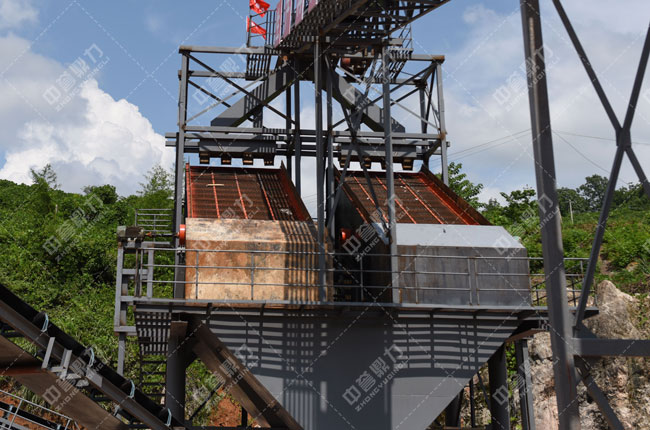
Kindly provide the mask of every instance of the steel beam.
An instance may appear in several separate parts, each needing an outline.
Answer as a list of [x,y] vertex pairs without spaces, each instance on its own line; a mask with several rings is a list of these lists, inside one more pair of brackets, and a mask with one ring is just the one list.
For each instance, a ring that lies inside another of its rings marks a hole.
[[552,328],[550,337],[554,356],[554,372],[557,402],[558,406],[560,430],[580,429],[576,384],[576,372],[570,342],[572,332],[566,297],[566,280],[563,259],[563,248],[556,186],[555,169],[545,66],[539,0],[521,0],[520,4],[521,10],[531,118],[535,166],[545,277],[548,293],[549,322]]
[[460,428],[461,424],[461,410],[462,404],[463,392],[462,390],[457,396],[453,398],[450,404],[446,407],[445,412],[445,424],[447,427]]
[[328,223],[330,239],[334,240],[336,234],[335,217],[335,200],[333,196],[335,186],[334,181],[334,173],[333,122],[333,106],[332,102],[333,86],[333,74],[331,70],[332,65],[330,59],[325,59],[327,69],[326,74],[326,82],[327,102],[326,107],[327,129],[327,193],[326,193],[328,205]]
[[[117,373],[124,377],[125,364],[126,354],[126,339],[127,337],[126,333],[120,332],[118,335],[118,354],[117,369]],[[118,303],[115,304],[118,306]]]
[[324,149],[323,138],[322,115],[322,61],[321,44],[318,40],[314,45],[314,68],[315,96],[316,150],[317,151],[316,162],[317,198],[317,215],[319,250],[319,300],[323,301],[325,298],[326,278],[325,233],[325,213],[324,178]]
[[553,2],[562,22],[565,27],[583,65],[610,120],[614,128],[620,128],[620,124],[594,70],[585,52],[561,3],[560,0],[553,0]]
[[387,113],[385,104],[383,110],[374,104],[370,99],[347,81],[346,78],[334,72],[333,77],[335,81],[333,85],[338,88],[333,95],[336,100],[344,107],[355,110],[361,108],[363,123],[375,132],[386,131],[386,124],[395,131],[401,132],[405,131],[405,127],[397,121],[393,119]]
[[[285,125],[287,130],[291,129],[292,122],[293,122],[291,113],[292,95],[291,86],[288,86],[285,91],[285,108],[286,116]],[[287,139],[286,141],[288,149],[289,149],[287,157],[287,171],[290,179],[292,178],[293,170],[293,166],[292,157],[293,147],[295,140],[290,133],[287,133]]]
[[586,361],[578,358],[576,361],[576,365],[580,372],[581,379],[587,389],[588,393],[595,402],[612,430],[623,430],[624,428],[613,409],[612,409],[606,396],[598,386],[589,371],[589,366]]
[[[255,112],[263,107],[267,107],[277,113],[277,109],[269,106],[270,102],[286,90],[287,87],[293,83],[295,72],[291,64],[285,64],[278,69],[272,72],[263,80],[261,84],[249,91],[243,87],[222,76],[236,88],[245,93],[245,95],[211,121],[211,125],[216,126],[236,126],[242,123],[247,119]],[[279,116],[286,116],[280,112]]]
[[522,430],[535,430],[534,402],[531,375],[531,371],[528,348],[527,339],[522,339],[515,342],[515,355],[517,367],[518,379],[518,390],[522,420]]
[[442,178],[445,185],[449,186],[448,162],[447,151],[447,142],[446,137],[447,133],[446,128],[445,112],[443,92],[442,73],[442,67],[441,63],[437,63],[436,68],[437,95],[438,101],[438,111],[440,132],[441,156],[441,164]]
[[[187,105],[188,83],[189,55],[184,53],[182,56],[181,77],[179,87],[178,134],[177,138],[175,171],[174,218],[174,228],[173,233],[177,234],[184,219],[183,215],[184,189],[185,153],[185,129],[187,121]],[[181,267],[183,263],[183,256],[177,252],[174,257],[175,271],[174,298],[184,298],[185,290],[183,282],[185,277],[185,271]],[[180,247],[180,237],[174,237],[174,243],[175,247]]]
[[501,345],[491,357],[488,361],[489,384],[490,402],[490,410],[493,430],[506,430],[510,429],[510,417],[508,393],[509,393],[507,377],[507,365],[505,349],[505,345]]
[[573,338],[574,350],[574,354],[583,357],[601,357],[610,356],[633,357],[650,357],[650,340],[620,339],[584,338]]
[[625,149],[625,146],[621,145],[619,140],[610,176],[605,194],[603,198],[602,206],[591,249],[590,256],[586,272],[583,279],[581,295],[575,315],[574,320],[574,326],[578,326],[582,321],[593,282],[604,235],[616,187]]
[[277,400],[246,367],[239,359],[210,329],[199,317],[189,317],[188,333],[190,333],[192,349],[197,356],[205,365],[208,370],[221,376],[225,381],[224,390],[233,396],[259,424],[269,427],[291,430],[302,430],[302,428]]
[[[301,120],[300,85],[300,79],[296,79],[294,83],[294,118],[295,130],[294,134],[295,144],[295,184],[296,190],[299,196],[301,195],[301,159],[302,155]],[[299,59],[294,59],[294,69],[298,70],[299,64]]]
[[178,422],[185,423],[186,371],[187,364],[186,351],[186,343],[187,322],[176,321],[172,321],[169,332],[167,360],[166,367],[165,403],[172,415]]
[[393,165],[393,152],[392,139],[390,86],[389,82],[390,70],[389,66],[390,58],[388,51],[388,46],[384,45],[382,48],[383,106],[385,142],[386,185],[387,193],[388,218],[389,222],[388,225],[390,237],[391,271],[391,279],[392,299],[395,304],[401,302],[399,274],[399,263],[397,245],[397,237],[394,178]]

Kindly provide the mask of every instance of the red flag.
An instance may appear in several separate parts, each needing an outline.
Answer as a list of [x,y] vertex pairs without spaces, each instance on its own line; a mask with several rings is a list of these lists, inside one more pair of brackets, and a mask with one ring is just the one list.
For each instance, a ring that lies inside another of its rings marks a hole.
[[269,4],[262,0],[249,0],[249,4],[250,8],[251,9],[262,17],[264,17],[266,12],[270,6]]
[[250,17],[247,17],[247,31],[253,33],[260,34],[265,40],[266,38],[266,29],[265,29],[259,25],[254,22],[250,20]]

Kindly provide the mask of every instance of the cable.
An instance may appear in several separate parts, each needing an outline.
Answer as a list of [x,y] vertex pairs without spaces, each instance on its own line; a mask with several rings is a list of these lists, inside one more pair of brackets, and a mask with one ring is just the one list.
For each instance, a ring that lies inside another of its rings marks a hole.
[[[490,146],[471,153],[462,155],[459,157],[454,156],[449,158],[448,162],[455,162],[461,159],[478,154],[479,153],[487,151],[503,145],[508,143],[517,141],[517,137],[497,144],[495,145]],[[456,155],[457,153],[453,154]]]
[[[563,131],[555,130],[553,130],[554,132],[573,136],[589,138],[598,140],[611,141],[616,142],[616,139],[602,137],[587,135],[582,134]],[[646,142],[633,141],[631,142],[635,144],[646,145],[650,145],[650,143]]]
[[530,129],[526,129],[507,136],[505,136],[486,142],[455,152],[454,151],[454,155],[457,155],[486,145],[497,142],[504,139],[510,138],[511,141],[514,137],[519,135],[530,131]]
[[[611,172],[593,161],[580,151],[566,139],[559,134],[558,132],[554,131],[553,131],[560,139],[566,143],[576,152],[586,160],[590,163],[604,172],[609,176]],[[629,185],[628,183],[618,178],[618,182],[619,182],[625,185]]]

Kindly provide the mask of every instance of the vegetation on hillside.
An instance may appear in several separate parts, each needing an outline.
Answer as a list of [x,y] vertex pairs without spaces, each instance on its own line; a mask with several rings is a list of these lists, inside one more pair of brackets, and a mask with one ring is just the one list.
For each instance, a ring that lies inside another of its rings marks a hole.
[[[629,184],[616,189],[600,255],[601,259],[596,276],[596,281],[608,279],[628,293],[647,293],[650,287],[650,200],[644,194],[641,184]],[[562,220],[562,232],[565,258],[589,258],[594,233],[599,221],[599,214],[608,179],[597,174],[586,178],[583,184],[574,189],[563,187],[558,189],[559,207]],[[514,236],[519,238],[531,257],[542,257],[542,248],[540,230],[539,206],[545,207],[545,200],[538,203],[535,189],[525,188],[501,194],[505,204],[493,199],[484,204],[478,204],[479,208],[492,224],[503,226]],[[466,199],[475,200],[483,187],[479,184],[473,184],[462,170],[462,165],[450,163],[450,188]],[[540,269],[533,264],[533,269]]]

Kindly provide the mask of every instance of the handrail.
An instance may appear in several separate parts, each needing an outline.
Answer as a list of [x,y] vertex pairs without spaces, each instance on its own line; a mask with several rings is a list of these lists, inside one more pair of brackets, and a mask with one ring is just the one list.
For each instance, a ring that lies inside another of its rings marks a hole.
[[[187,299],[200,299],[205,292],[220,288],[235,288],[239,297],[248,296],[250,300],[264,296],[264,290],[271,288],[300,289],[306,297],[317,297],[313,292],[319,288],[317,257],[324,254],[328,263],[326,268],[327,288],[335,294],[345,291],[357,291],[357,297],[364,297],[369,291],[397,290],[411,294],[402,303],[414,300],[419,303],[427,292],[439,295],[446,291],[460,293],[467,305],[479,305],[500,292],[520,295],[523,303],[532,306],[544,306],[546,298],[544,273],[530,272],[531,264],[544,262],[540,257],[502,256],[488,256],[430,255],[407,253],[399,254],[397,259],[417,259],[431,262],[421,266],[407,265],[394,270],[369,263],[377,259],[388,258],[391,254],[374,254],[356,260],[355,255],[343,252],[320,252],[316,250],[214,249],[182,248],[160,248],[144,242],[138,252],[150,253],[154,255],[149,263],[137,265],[132,268],[123,268],[139,283],[147,282],[147,289],[137,285],[117,293],[126,299],[141,297],[145,291],[148,298],[171,298],[172,287],[180,286],[186,290]],[[574,306],[580,295],[580,290],[572,288],[582,280],[587,259],[568,256],[565,261],[571,268],[566,275],[568,299]],[[186,259],[184,263],[174,263],[172,256],[182,252]],[[403,280],[395,287],[390,286],[390,280],[395,273]],[[186,274],[180,278],[173,276],[177,272]],[[306,299],[318,304],[318,299]],[[219,272],[228,276],[216,276]]]

